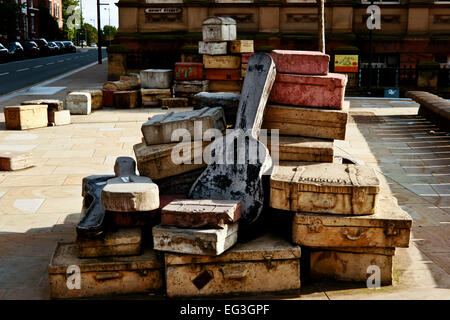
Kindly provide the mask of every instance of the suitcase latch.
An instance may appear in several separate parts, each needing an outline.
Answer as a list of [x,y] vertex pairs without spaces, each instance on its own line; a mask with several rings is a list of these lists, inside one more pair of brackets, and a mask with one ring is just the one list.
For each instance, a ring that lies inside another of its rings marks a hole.
[[272,262],[273,256],[269,254],[265,254],[267,255],[264,255],[264,259],[266,264],[267,269],[272,269],[274,266]]
[[388,224],[385,229],[385,232],[386,236],[393,236],[398,235],[399,231],[395,226],[395,224],[393,223],[388,223]]
[[311,223],[308,227],[309,232],[317,233],[321,232],[323,228],[323,224],[321,220],[320,219],[316,219],[311,222]]

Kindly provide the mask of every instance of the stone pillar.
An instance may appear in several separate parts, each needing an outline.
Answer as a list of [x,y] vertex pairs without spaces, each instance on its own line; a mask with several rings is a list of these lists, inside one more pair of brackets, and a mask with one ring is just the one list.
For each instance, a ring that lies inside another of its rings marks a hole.
[[126,63],[127,55],[129,49],[123,46],[119,45],[113,45],[108,47],[108,81],[115,81],[120,80],[120,76],[127,74],[127,67]]

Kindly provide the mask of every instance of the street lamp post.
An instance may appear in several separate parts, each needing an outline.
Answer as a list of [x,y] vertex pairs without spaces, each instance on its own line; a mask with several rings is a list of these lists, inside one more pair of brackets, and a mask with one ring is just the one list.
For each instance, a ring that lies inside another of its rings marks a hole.
[[[373,28],[370,28],[369,31],[369,56],[368,73],[368,77],[369,77],[368,81],[367,92],[369,96],[372,94],[372,70],[373,50]],[[370,18],[372,21],[373,22],[374,17],[373,12],[371,12],[371,16]],[[375,4],[374,3],[374,0],[371,0],[371,5]]]

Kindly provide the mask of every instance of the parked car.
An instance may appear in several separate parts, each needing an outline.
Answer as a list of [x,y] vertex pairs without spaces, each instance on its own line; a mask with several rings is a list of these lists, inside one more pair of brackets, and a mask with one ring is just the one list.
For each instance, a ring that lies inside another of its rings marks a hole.
[[61,54],[65,53],[65,47],[62,41],[54,41],[55,43],[58,47],[58,53]]
[[48,42],[43,38],[35,40],[34,41],[38,46],[40,50],[41,56],[46,56],[51,54],[51,50],[48,45]]
[[48,45],[50,52],[51,55],[54,55],[59,53],[59,49],[58,45],[54,42],[48,42]]
[[70,41],[63,41],[63,42],[65,46],[65,51],[70,53],[74,53],[76,52],[76,48],[74,44]]
[[8,60],[9,56],[9,50],[6,48],[1,44],[0,45],[0,62],[6,62]]
[[37,44],[33,41],[25,41],[21,42],[21,44],[23,46],[24,52],[26,57],[31,58],[35,58],[40,56],[40,50]]
[[91,42],[90,47],[96,48],[97,46],[97,44],[96,43],[92,43]]
[[19,42],[9,42],[6,47],[9,51],[9,59],[10,61],[23,59],[24,55],[24,50],[22,46]]

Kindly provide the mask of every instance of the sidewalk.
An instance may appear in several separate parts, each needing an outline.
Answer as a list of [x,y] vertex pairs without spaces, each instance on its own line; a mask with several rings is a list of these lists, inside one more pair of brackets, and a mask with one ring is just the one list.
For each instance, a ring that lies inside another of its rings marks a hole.
[[[4,115],[0,112],[0,149],[32,150],[36,161],[36,167],[14,172],[0,172],[0,299],[49,299],[47,267],[57,241],[73,241],[75,237],[75,226],[79,219],[81,208],[81,179],[90,174],[113,173],[113,164],[117,156],[134,156],[132,146],[141,141],[141,124],[154,114],[165,112],[159,109],[120,110],[105,108],[86,116],[72,116],[72,124],[67,126],[43,128],[25,131],[6,131],[4,125]],[[327,282],[302,286],[302,299],[450,299],[450,136],[443,133],[426,120],[417,116],[418,104],[409,101],[352,99],[348,129],[348,141],[337,141],[337,151],[361,159],[379,171],[384,193],[391,193],[398,198],[399,203],[414,219],[412,238],[409,249],[398,249],[395,258],[395,286],[384,287],[378,290],[371,290],[342,282]],[[99,88],[106,80],[107,64],[97,65],[37,89],[43,91],[47,87],[65,87],[51,96],[31,95],[16,96],[2,102],[0,106],[20,104],[23,100],[46,98],[63,99],[68,90]],[[134,298],[149,298],[143,294]],[[294,297],[280,297],[290,299]]]

